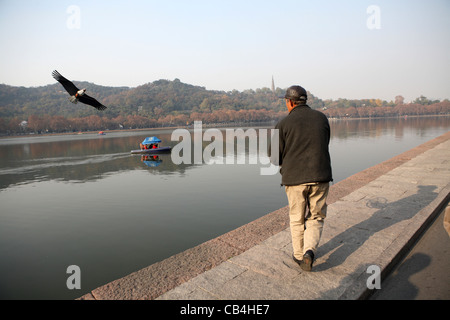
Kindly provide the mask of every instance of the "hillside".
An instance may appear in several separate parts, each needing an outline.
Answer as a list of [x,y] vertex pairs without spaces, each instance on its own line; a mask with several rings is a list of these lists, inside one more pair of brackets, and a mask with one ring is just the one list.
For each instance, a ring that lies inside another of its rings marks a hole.
[[[183,125],[191,124],[194,119],[210,123],[248,122],[276,120],[287,114],[284,101],[276,97],[284,95],[285,89],[278,88],[273,91],[267,88],[248,90],[242,92],[235,90],[229,92],[208,90],[203,87],[186,84],[175,78],[175,80],[159,80],[133,88],[100,86],[89,82],[73,81],[80,88],[86,88],[89,95],[96,98],[109,108],[102,112],[80,103],[76,105],[69,102],[67,93],[59,83],[34,88],[18,87],[0,84],[0,133],[37,132],[70,132],[86,130],[100,130],[126,128],[142,128]],[[338,118],[347,117],[376,117],[412,114],[450,114],[450,102],[446,100],[442,102],[430,100],[422,96],[411,104],[404,104],[401,96],[397,96],[394,103],[376,99],[354,100],[343,99],[334,100],[322,100],[308,92],[308,105],[315,109],[319,109],[330,117]]]
[[[241,92],[234,90],[230,92],[208,90],[203,87],[182,83],[178,78],[172,81],[166,80],[159,80],[133,88],[123,87],[107,87],[85,82],[73,81],[80,88],[87,88],[88,94],[96,98],[108,107],[104,114],[98,113],[95,109],[80,105],[73,105],[68,100],[68,95],[60,84],[56,84],[33,88],[17,87],[0,84],[0,117],[7,118],[21,116],[25,118],[31,115],[59,115],[69,118],[99,114],[110,118],[120,115],[125,116],[138,113],[147,116],[154,116],[167,115],[173,113],[208,112],[221,109],[237,110],[246,109],[270,109],[279,111],[284,107],[284,103],[276,96],[284,94],[284,90],[278,88],[275,93],[266,88]],[[322,103],[310,95],[310,103]]]

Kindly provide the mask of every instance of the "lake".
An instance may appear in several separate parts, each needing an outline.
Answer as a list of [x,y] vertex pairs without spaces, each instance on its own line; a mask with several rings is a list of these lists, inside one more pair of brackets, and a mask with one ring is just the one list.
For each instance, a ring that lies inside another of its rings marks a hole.
[[[146,136],[158,136],[165,145],[176,147],[180,142],[171,140],[173,130],[151,130],[147,131],[109,132],[105,135],[89,134],[71,135],[31,136],[0,139],[0,299],[75,299],[98,287],[234,229],[287,205],[287,200],[279,174],[261,175],[261,163],[227,164],[175,164],[171,155],[144,158],[130,153]],[[450,117],[410,117],[395,119],[330,121],[331,137],[330,150],[335,183],[447,132],[450,128]],[[66,284],[68,277],[67,266],[78,265],[81,271],[81,289],[69,290]],[[244,154],[234,153],[232,157],[250,159],[255,156],[248,147]],[[204,141],[201,146],[203,151],[211,143]],[[258,129],[271,127],[253,127]]]

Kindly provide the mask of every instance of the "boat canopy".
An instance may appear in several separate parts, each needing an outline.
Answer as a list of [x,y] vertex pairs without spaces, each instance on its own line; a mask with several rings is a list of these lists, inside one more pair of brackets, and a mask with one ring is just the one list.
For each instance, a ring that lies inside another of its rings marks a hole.
[[153,137],[149,137],[145,138],[145,139],[142,143],[143,145],[147,144],[158,143],[163,142],[160,139],[154,136]]
[[162,160],[153,160],[149,161],[147,160],[148,161],[143,161],[145,165],[146,164],[149,167],[157,167],[161,164]]

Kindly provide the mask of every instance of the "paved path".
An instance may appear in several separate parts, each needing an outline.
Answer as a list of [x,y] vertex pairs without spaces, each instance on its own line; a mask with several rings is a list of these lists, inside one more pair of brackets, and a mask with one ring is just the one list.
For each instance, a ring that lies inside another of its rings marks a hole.
[[[377,267],[381,272],[382,279],[432,219],[448,201],[450,194],[450,131],[443,135],[409,151],[333,185],[330,190],[328,213],[312,272],[303,272],[291,258],[292,251],[288,222],[288,207],[283,208],[231,232],[96,289],[80,299],[230,300],[365,299],[374,291],[367,288],[368,277],[375,278]],[[368,268],[375,268],[375,273],[368,273]]]

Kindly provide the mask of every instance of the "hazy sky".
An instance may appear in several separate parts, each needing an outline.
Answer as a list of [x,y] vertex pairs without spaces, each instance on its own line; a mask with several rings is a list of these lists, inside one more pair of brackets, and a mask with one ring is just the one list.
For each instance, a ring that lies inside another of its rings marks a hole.
[[126,86],[133,87],[160,79],[179,79],[183,82],[216,90],[243,90],[270,87],[273,75],[276,87],[285,88],[293,84],[299,84],[321,99],[347,99],[380,98],[389,101],[402,94],[408,102],[422,95],[435,99],[450,98],[450,0],[396,0],[312,1],[290,0],[221,0],[194,0],[120,1],[104,0],[76,1],[0,0],[0,83],[17,86],[39,86],[55,83],[50,73],[55,69],[71,80],[84,80],[106,86]]

